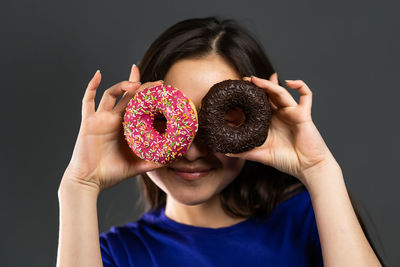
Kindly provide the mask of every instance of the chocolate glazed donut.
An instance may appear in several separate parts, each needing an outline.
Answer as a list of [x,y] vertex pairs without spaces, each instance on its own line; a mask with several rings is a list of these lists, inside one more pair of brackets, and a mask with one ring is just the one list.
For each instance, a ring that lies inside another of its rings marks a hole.
[[[272,110],[268,101],[269,97],[265,91],[252,83],[247,81],[237,80],[225,80],[212,86],[209,91],[200,103],[199,120],[199,134],[209,147],[213,149],[217,152],[226,153],[238,153],[246,151],[263,144],[268,136],[268,130],[272,114]],[[240,110],[240,113],[236,112],[236,117],[242,117],[241,122],[233,125],[226,120],[227,113]]]

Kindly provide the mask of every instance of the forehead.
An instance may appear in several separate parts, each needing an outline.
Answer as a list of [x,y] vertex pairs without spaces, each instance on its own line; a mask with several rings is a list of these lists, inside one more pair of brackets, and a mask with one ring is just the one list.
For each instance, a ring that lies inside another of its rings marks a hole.
[[198,108],[200,102],[212,85],[221,81],[228,79],[242,79],[239,75],[229,63],[221,57],[217,55],[210,55],[206,57],[193,59],[182,59],[173,64],[164,78],[164,83],[175,87],[180,90],[193,101],[197,108]]

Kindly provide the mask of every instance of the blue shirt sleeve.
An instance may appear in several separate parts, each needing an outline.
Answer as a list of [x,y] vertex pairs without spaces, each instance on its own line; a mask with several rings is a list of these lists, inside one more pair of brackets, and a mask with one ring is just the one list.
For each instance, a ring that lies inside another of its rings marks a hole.
[[117,267],[117,266],[113,259],[111,255],[110,248],[107,239],[102,235],[104,234],[100,234],[100,243],[101,255],[103,263],[103,267]]

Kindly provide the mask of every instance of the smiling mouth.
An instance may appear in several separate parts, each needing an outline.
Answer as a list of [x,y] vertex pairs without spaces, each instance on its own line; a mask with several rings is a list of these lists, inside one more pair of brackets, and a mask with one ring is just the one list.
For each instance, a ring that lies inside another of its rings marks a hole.
[[177,176],[186,180],[197,180],[209,174],[212,170],[213,169],[180,169],[168,168],[173,171]]

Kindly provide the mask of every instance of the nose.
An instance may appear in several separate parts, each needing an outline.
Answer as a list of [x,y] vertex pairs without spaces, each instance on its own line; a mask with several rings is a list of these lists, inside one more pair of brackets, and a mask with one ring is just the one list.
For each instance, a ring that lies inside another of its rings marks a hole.
[[192,161],[196,160],[200,158],[205,157],[210,153],[210,150],[202,138],[198,133],[195,137],[195,138],[184,155],[183,158],[184,156],[187,160]]

